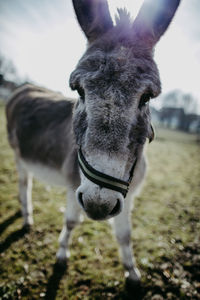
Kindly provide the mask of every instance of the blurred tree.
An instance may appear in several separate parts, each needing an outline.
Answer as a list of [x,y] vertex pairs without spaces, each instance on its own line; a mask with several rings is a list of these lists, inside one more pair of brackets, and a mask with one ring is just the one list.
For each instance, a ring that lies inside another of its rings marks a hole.
[[0,66],[1,82],[3,79],[10,80],[16,82],[20,81],[19,80],[19,77],[17,73],[17,71],[12,61],[8,59],[5,57],[0,53]]
[[180,92],[179,90],[175,90],[173,91],[172,91],[165,95],[162,100],[163,103],[161,104],[165,107],[179,107],[180,97]]

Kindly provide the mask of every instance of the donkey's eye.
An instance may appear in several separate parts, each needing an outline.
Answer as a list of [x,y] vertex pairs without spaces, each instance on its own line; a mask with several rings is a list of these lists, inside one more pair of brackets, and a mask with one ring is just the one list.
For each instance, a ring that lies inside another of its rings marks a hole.
[[79,86],[76,88],[76,89],[79,95],[81,100],[84,102],[85,98],[85,93],[83,88]]
[[138,108],[140,109],[146,105],[152,97],[152,94],[150,93],[145,93],[141,96]]

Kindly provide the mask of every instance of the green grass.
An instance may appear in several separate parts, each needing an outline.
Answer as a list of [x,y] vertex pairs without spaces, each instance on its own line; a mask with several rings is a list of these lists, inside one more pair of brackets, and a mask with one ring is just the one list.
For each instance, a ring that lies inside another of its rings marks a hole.
[[[71,254],[66,271],[58,270],[55,265],[55,256],[58,246],[58,236],[62,227],[63,215],[62,211],[65,204],[65,190],[58,188],[48,188],[34,180],[33,194],[34,218],[35,223],[31,232],[26,234],[21,230],[22,220],[18,212],[20,207],[18,201],[17,175],[15,167],[13,154],[7,142],[4,106],[0,105],[0,222],[1,240],[0,281],[0,299],[7,299],[72,299],[135,299],[124,287],[124,271],[119,258],[117,244],[112,234],[110,226],[107,222],[95,222],[85,218],[84,222],[75,229],[71,242]],[[136,257],[137,264],[142,273],[142,299],[199,299],[200,285],[198,281],[200,261],[200,255],[198,246],[200,226],[199,214],[200,210],[200,149],[195,136],[161,129],[157,133],[157,140],[148,146],[147,152],[149,163],[148,175],[141,195],[135,199],[135,209],[132,214],[133,229],[132,234],[133,249]]]

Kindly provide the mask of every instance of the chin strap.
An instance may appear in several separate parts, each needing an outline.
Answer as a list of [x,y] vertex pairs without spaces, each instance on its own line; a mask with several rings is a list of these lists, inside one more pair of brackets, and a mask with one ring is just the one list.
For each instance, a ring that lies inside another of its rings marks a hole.
[[132,180],[134,174],[134,170],[137,163],[137,157],[131,169],[130,174],[128,181],[124,181],[119,179],[103,173],[96,170],[87,162],[82,152],[81,148],[79,148],[78,153],[78,159],[79,165],[83,173],[89,180],[98,185],[101,187],[103,187],[116,191],[120,192],[124,197],[125,198],[129,189],[129,186]]

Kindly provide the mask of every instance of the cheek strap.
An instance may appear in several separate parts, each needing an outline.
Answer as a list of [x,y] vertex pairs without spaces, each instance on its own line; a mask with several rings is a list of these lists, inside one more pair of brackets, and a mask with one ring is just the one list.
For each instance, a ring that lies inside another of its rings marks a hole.
[[124,197],[125,198],[127,194],[129,187],[129,185],[133,177],[134,171],[137,161],[137,159],[136,159],[130,172],[130,176],[128,181],[124,181],[120,179],[111,176],[98,171],[91,166],[86,160],[82,152],[81,148],[79,148],[78,153],[78,159],[79,165],[83,173],[89,180],[98,185],[101,187],[104,187],[121,193]]

